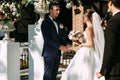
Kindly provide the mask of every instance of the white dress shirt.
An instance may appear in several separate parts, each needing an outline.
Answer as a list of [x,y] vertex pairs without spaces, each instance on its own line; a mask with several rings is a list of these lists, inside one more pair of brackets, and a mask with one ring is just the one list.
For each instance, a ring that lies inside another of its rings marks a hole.
[[59,33],[58,28],[57,22],[53,20],[54,19],[50,16],[49,15],[50,18],[53,22],[55,26],[57,33],[58,34]]

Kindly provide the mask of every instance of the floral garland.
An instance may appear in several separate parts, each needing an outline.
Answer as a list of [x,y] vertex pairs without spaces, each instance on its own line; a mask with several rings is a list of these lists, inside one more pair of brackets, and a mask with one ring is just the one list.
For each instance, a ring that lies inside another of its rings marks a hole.
[[101,1],[99,0],[64,0],[67,2],[66,6],[69,10],[73,5],[78,7],[80,5],[84,5],[82,6],[87,5],[91,5],[91,3],[95,3]]
[[48,6],[49,8],[50,1],[46,0],[35,0],[34,4],[35,12],[38,13],[48,13],[49,11]]
[[21,7],[20,4],[15,3],[17,2],[11,2],[1,1],[0,4],[0,15],[4,16],[3,20],[4,19],[9,19],[14,20],[12,19],[17,18],[21,16],[20,14],[21,10],[20,11]]

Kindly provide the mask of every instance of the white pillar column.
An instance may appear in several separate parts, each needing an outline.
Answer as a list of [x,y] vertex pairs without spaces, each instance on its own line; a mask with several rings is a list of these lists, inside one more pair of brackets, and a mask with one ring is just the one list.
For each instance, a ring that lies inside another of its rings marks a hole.
[[19,56],[20,52],[20,44],[16,42],[12,42],[0,41],[0,80],[20,80],[20,54]]

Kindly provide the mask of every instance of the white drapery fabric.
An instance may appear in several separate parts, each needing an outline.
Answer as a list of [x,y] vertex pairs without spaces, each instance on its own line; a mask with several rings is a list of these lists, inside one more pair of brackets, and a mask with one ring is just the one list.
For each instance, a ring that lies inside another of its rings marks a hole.
[[[30,64],[32,66],[34,67],[32,67],[34,72],[32,72],[34,73],[29,76],[33,76],[33,79],[29,79],[32,80],[43,80],[44,68],[44,61],[42,55],[43,46],[44,42],[41,30],[41,25],[39,24],[40,25],[37,24],[33,26],[34,28],[34,32],[30,38],[30,43],[29,47],[30,55],[32,56],[30,56],[33,61],[32,65]],[[31,30],[33,30],[32,28]]]
[[100,26],[101,19],[99,15],[95,12],[92,14],[92,16],[93,20],[92,18],[93,22],[92,20],[93,24],[94,28],[93,26],[94,30],[95,38],[94,37],[95,45],[95,54],[96,52],[95,57],[97,62],[98,61],[99,62],[99,66],[98,63],[96,64],[97,66],[98,64],[99,70],[102,64],[103,55],[104,51],[104,32],[101,25]]

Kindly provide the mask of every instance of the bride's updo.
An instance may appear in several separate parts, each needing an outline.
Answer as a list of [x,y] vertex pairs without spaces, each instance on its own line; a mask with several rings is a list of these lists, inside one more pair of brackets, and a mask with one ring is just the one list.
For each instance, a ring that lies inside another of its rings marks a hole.
[[87,11],[86,11],[84,16],[91,20],[92,20],[92,14],[95,12],[91,9],[87,9]]

